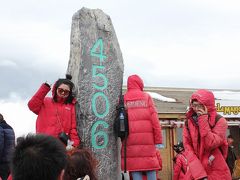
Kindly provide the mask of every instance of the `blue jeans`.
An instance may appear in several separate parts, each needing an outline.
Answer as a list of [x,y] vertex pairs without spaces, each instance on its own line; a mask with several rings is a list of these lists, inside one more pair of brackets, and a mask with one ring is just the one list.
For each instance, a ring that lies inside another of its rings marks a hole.
[[[146,171],[147,176],[147,180],[157,180],[156,177],[156,171],[155,170],[153,171]],[[136,172],[131,172],[133,180],[142,180],[142,172],[140,171],[134,171]]]

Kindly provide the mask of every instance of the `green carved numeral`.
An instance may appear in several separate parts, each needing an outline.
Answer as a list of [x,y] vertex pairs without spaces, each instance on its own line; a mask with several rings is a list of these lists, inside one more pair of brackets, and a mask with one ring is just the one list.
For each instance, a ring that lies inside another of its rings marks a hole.
[[[108,143],[109,139],[108,141],[108,136],[106,132],[102,131],[95,132],[97,131],[97,127],[100,125],[104,127],[104,128],[108,128],[110,126],[104,121],[99,120],[98,122],[97,120],[96,124],[95,122],[91,130],[91,138],[92,144],[95,149],[102,149],[106,147]],[[102,137],[103,139],[103,143],[99,145],[97,142],[97,138],[99,138]]]
[[103,52],[104,48],[103,50],[103,41],[100,37],[95,43],[91,49],[90,51],[90,55],[96,57],[100,59],[100,64],[105,58],[106,60],[106,57]]

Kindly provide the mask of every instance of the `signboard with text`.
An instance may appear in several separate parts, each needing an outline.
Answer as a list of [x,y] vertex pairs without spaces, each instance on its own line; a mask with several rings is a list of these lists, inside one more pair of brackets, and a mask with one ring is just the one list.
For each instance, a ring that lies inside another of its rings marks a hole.
[[231,118],[240,118],[240,100],[235,100],[237,101],[231,100],[217,100],[215,101],[217,112],[224,117]]

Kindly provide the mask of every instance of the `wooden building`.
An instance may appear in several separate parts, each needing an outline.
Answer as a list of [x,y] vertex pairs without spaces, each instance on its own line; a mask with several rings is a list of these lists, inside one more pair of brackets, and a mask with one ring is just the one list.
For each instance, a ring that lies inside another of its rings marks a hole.
[[[163,169],[160,173],[161,179],[166,180],[171,180],[173,172],[173,162],[172,160],[174,156],[173,145],[182,140],[182,128],[184,124],[185,114],[188,108],[189,104],[189,99],[193,92],[198,89],[171,88],[160,88],[148,87],[143,89],[145,92],[149,92],[153,98],[157,109],[159,118],[162,128],[163,138],[163,142],[161,150],[160,150],[163,162]],[[237,155],[239,155],[240,149],[239,145],[240,139],[239,133],[240,121],[240,100],[229,101],[226,110],[222,108],[227,106],[220,106],[221,100],[223,99],[216,99],[216,103],[219,103],[217,109],[219,114],[223,115],[227,119],[229,128],[227,134],[232,134],[234,138],[235,142],[234,147],[235,145],[235,151]],[[175,102],[158,98],[157,95],[166,97],[171,98],[175,100]],[[234,93],[238,93],[240,98],[240,91],[230,91]],[[221,90],[215,90],[219,92]]]

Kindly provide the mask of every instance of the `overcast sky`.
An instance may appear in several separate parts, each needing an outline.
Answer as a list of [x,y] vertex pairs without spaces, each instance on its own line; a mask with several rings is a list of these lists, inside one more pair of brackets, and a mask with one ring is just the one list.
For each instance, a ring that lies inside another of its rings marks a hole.
[[203,88],[220,89],[240,89],[240,75],[239,71],[240,59],[240,0],[171,0],[167,1],[151,0],[146,1],[138,0],[123,0],[119,1],[105,0],[25,0],[10,0],[1,2],[0,11],[0,80],[1,84],[0,93],[0,112],[3,111],[10,119],[10,104],[7,112],[2,110],[6,103],[22,102],[25,109],[27,101],[44,81],[53,82],[60,77],[64,77],[69,59],[70,47],[71,17],[74,13],[83,7],[101,9],[111,17],[123,55],[125,68],[124,80],[131,74],[139,74],[143,79],[146,86]]

